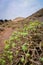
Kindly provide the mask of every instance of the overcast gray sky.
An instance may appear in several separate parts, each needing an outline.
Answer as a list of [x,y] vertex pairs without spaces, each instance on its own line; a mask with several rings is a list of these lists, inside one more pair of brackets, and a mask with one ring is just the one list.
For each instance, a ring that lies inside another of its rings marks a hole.
[[0,19],[13,19],[17,17],[26,17],[30,15],[40,9],[43,8],[43,0],[0,0]]

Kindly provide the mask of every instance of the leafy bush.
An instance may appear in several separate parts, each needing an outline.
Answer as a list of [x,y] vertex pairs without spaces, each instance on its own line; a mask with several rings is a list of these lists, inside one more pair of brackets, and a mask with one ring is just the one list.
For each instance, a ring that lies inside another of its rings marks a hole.
[[[21,29],[23,30],[15,31],[13,32],[9,39],[10,40],[6,40],[4,41],[5,45],[4,50],[2,56],[3,58],[4,56],[4,61],[3,61],[2,57],[0,61],[1,65],[7,65],[7,61],[9,64],[10,65],[38,65],[39,62],[39,65],[41,64],[42,61],[43,63],[43,58],[41,56],[43,54],[42,49],[43,51],[43,23],[41,22],[36,21],[34,22],[30,22],[29,25],[23,25],[25,26]],[[40,55],[40,60],[39,61],[39,57]],[[41,62],[40,63],[40,61],[41,61]]]

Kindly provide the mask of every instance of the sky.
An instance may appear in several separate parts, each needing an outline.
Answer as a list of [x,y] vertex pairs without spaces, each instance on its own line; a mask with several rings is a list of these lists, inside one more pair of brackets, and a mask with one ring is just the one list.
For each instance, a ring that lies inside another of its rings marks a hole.
[[13,19],[17,17],[28,17],[29,16],[40,9],[43,8],[43,0],[0,0],[0,19]]

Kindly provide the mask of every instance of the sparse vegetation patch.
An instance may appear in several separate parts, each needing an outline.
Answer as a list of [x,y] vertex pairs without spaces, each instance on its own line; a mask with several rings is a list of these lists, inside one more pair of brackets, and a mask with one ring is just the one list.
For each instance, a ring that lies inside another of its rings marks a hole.
[[30,22],[29,25],[25,24],[24,25],[22,29],[17,31],[14,31],[10,37],[9,39],[4,41],[5,45],[4,50],[2,55],[0,55],[0,65],[43,65],[43,23],[41,22],[36,21],[34,22]]

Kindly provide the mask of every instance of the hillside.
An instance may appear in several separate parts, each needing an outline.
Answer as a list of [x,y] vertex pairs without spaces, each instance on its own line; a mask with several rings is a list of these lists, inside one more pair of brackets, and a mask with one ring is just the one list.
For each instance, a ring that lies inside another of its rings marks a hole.
[[40,9],[40,10],[36,12],[30,16],[26,18],[20,17],[18,17],[12,20],[5,20],[7,19],[3,20],[0,20],[0,65],[43,65],[43,9]]
[[23,20],[22,19],[23,24],[24,22],[28,24],[29,21],[40,20],[38,21],[43,21],[43,8],[38,11],[27,17]]
[[18,22],[16,23],[20,22],[20,21],[25,23],[26,22],[27,24],[28,21],[32,21],[36,20],[43,21],[43,8],[38,11],[27,17],[26,18],[22,17],[18,17],[12,20],[8,20],[7,19],[3,20],[0,20],[0,26],[3,22],[4,23],[8,22],[9,24],[9,21],[11,22],[10,23],[15,22],[15,23]]
[[30,16],[25,19],[25,20],[29,21],[27,20],[36,20],[43,21],[43,8],[41,9]]
[[[43,8],[41,9],[30,16],[26,18],[20,17],[18,17],[12,20],[6,20],[8,19],[2,20],[0,20],[0,35],[2,35],[3,34],[4,36],[4,31],[6,34],[7,30],[6,32],[7,28],[9,31],[9,29],[13,31],[14,30],[18,30],[19,27],[20,29],[25,25],[23,24],[27,24],[28,25],[30,21],[39,20],[39,21],[43,21]],[[0,36],[0,41],[2,37],[3,36]],[[0,42],[2,42],[1,40]],[[4,38],[3,37],[3,39],[4,39]]]
[[14,21],[20,21],[24,19],[23,17],[18,17],[14,19],[12,20]]

